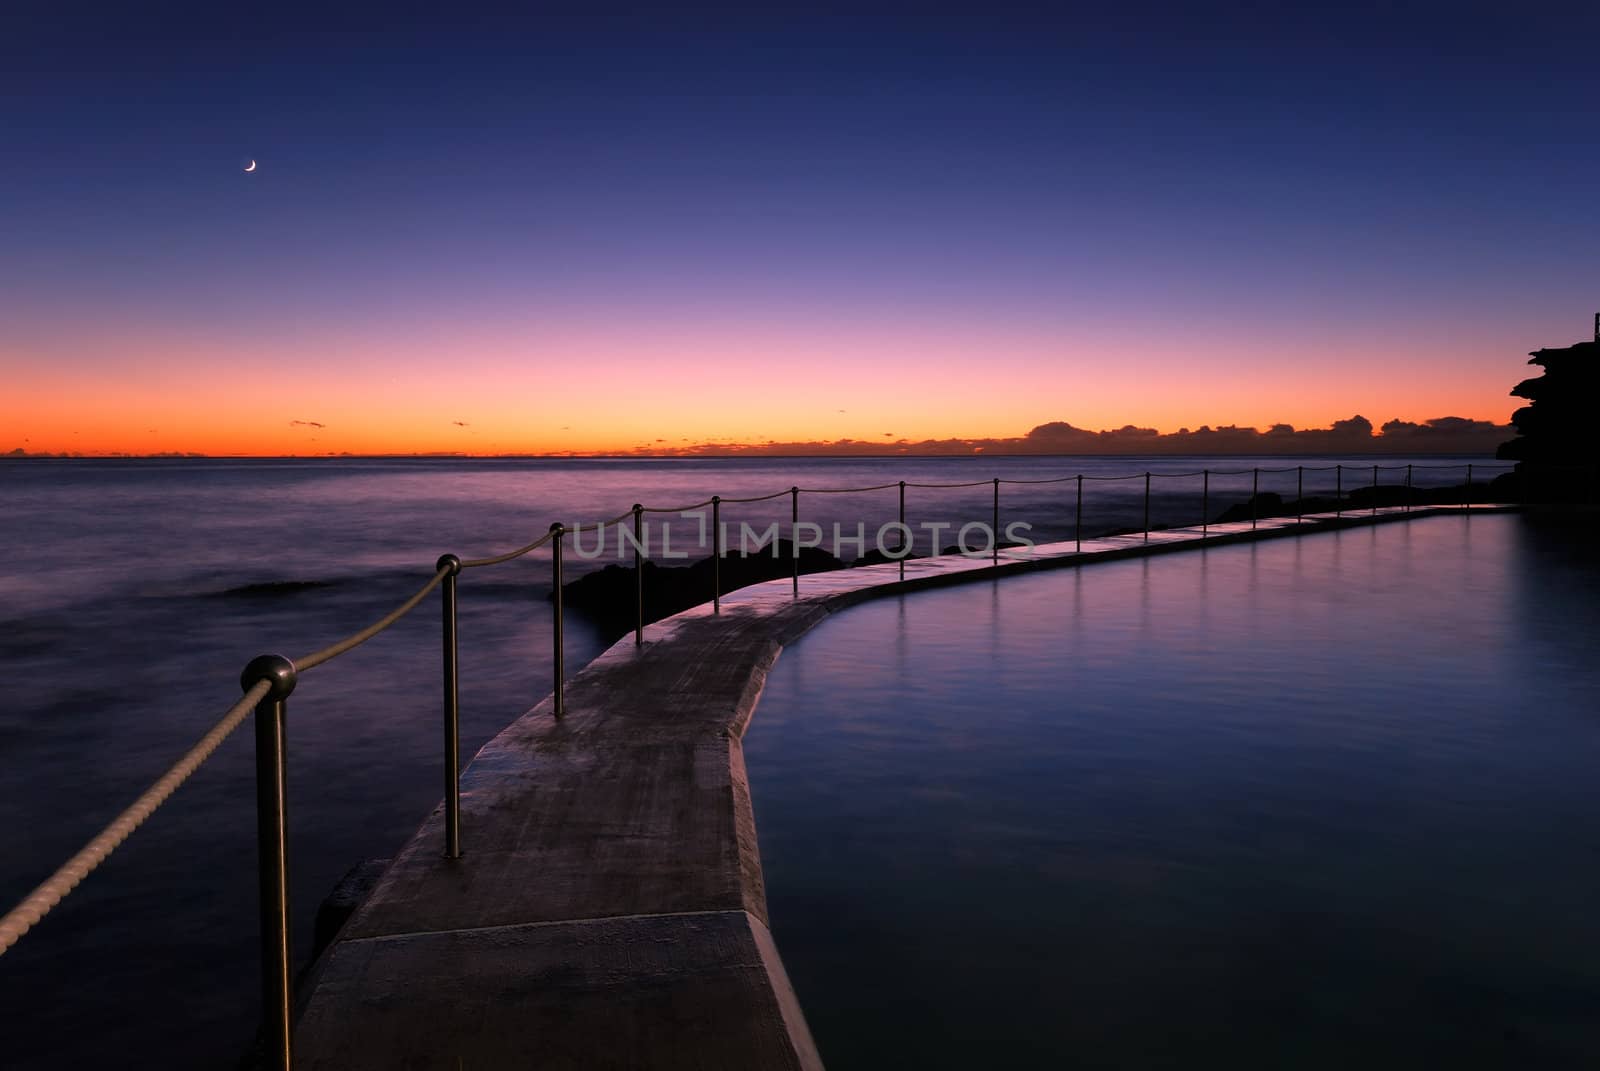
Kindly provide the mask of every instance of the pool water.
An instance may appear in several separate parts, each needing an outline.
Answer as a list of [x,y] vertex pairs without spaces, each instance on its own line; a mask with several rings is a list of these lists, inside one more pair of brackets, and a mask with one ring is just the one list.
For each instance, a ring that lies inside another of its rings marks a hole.
[[1600,1067],[1600,775],[1600,567],[1593,523],[1481,515],[1445,517],[1007,579],[868,603],[838,615],[786,651],[772,671],[745,743],[774,934],[827,1066],[1321,1067]]

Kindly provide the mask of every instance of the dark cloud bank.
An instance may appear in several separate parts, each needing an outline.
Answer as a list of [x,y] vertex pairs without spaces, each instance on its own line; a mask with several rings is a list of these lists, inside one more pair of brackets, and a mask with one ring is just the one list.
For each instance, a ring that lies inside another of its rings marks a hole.
[[1061,421],[1039,425],[1022,437],[1010,438],[875,441],[846,439],[833,441],[744,443],[703,443],[670,448],[654,445],[638,447],[636,453],[660,455],[894,455],[898,454],[943,455],[997,454],[1008,455],[1100,454],[1109,455],[1141,454],[1168,455],[1493,454],[1497,447],[1516,433],[1511,426],[1456,417],[1441,417],[1419,423],[1391,419],[1377,430],[1367,418],[1357,415],[1326,428],[1298,430],[1287,424],[1276,424],[1265,430],[1236,426],[1185,428],[1171,434],[1129,425],[1113,430],[1089,431]]

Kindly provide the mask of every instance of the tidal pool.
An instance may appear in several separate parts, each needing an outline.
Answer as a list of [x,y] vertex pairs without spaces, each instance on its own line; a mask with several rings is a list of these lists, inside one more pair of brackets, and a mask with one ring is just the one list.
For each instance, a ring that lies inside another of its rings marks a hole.
[[772,671],[745,742],[774,935],[828,1066],[1320,1067],[1600,1067],[1600,584],[1594,524],[1481,515],[1444,517],[1020,577],[869,603],[839,614],[787,650]]

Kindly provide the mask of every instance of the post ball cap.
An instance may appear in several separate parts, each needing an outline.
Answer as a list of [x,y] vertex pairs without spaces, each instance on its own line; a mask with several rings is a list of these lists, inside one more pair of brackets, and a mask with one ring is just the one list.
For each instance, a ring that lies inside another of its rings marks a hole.
[[285,698],[294,690],[298,674],[293,662],[286,657],[274,654],[266,654],[252,659],[243,670],[240,680],[242,689],[248,692],[258,681],[266,680],[271,684],[266,698],[280,700]]

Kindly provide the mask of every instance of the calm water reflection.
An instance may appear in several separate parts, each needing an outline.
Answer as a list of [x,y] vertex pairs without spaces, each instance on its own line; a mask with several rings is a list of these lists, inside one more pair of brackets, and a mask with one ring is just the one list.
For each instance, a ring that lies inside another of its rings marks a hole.
[[746,745],[775,934],[829,1067],[1042,1065],[1097,1067],[1595,1067],[1600,1059],[1600,688],[1591,645],[1600,631],[1600,574],[1589,530],[1507,517],[1449,518],[1049,574],[865,605],[841,615],[786,652],[773,671]]

